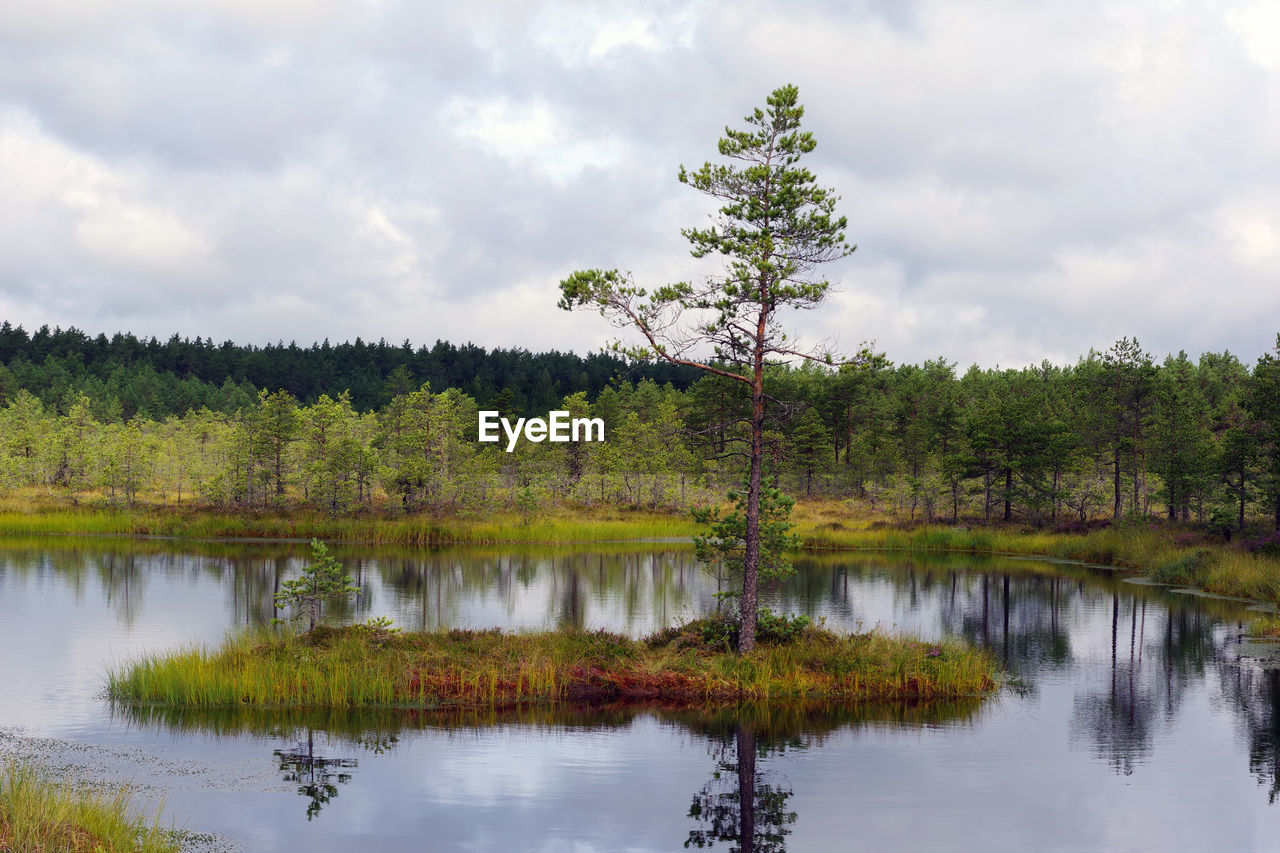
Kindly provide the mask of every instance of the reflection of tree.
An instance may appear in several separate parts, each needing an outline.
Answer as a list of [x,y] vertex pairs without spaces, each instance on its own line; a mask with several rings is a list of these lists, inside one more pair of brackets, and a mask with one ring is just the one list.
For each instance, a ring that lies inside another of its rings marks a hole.
[[695,795],[688,815],[700,824],[690,832],[685,847],[707,848],[722,840],[738,851],[782,851],[798,814],[788,810],[792,789],[761,763],[770,756],[821,744],[832,733],[888,723],[895,727],[919,727],[961,722],[972,723],[985,706],[979,697],[954,702],[883,705],[853,705],[775,702],[766,705],[712,709],[620,704],[602,707],[560,705],[478,709],[450,708],[429,712],[395,709],[365,711],[264,709],[240,707],[195,710],[113,703],[111,711],[132,725],[172,732],[225,736],[296,737],[294,748],[272,752],[286,781],[298,784],[298,792],[308,798],[307,817],[314,817],[353,776],[342,771],[357,767],[357,759],[327,758],[316,754],[316,737],[378,753],[394,750],[404,730],[474,731],[494,726],[518,726],[541,730],[619,730],[633,726],[638,715],[651,715],[708,743],[717,764],[712,779]]
[[556,611],[556,626],[560,629],[580,629],[584,627],[584,613],[585,609],[583,583],[576,568],[565,560],[565,565],[557,571],[553,566],[552,580]]
[[[895,569],[873,562],[858,564],[853,556],[842,555],[839,566],[815,557],[805,565],[810,578],[797,580],[784,590],[788,602],[805,607],[819,588],[833,599],[826,607],[856,618],[857,612],[845,590],[847,576],[861,582],[855,589],[891,588],[895,624],[904,624],[907,630],[956,635],[993,651],[1006,667],[1018,675],[1024,690],[1035,690],[1040,671],[1062,672],[1077,662],[1073,636],[1094,634],[1110,639],[1110,666],[1086,666],[1081,672],[1102,670],[1104,680],[1095,687],[1081,685],[1075,703],[1071,733],[1087,741],[1121,773],[1130,773],[1151,744],[1156,719],[1175,715],[1185,695],[1222,656],[1213,631],[1226,607],[1212,600],[1190,599],[1156,589],[1136,587],[1111,575],[1076,567],[1055,567],[1053,574],[1031,571],[1014,561],[992,562],[988,571],[978,572],[948,560],[914,556],[894,561]],[[936,624],[927,620],[936,613]]]
[[[1118,774],[1130,775],[1140,759],[1151,750],[1151,723],[1157,712],[1158,698],[1151,686],[1143,679],[1140,649],[1144,638],[1138,635],[1138,602],[1136,596],[1130,609],[1130,633],[1128,658],[1123,658],[1120,647],[1120,592],[1111,595],[1111,679],[1104,690],[1075,697],[1075,710],[1071,719],[1073,730],[1093,739],[1094,748]],[[1143,625],[1146,631],[1146,607],[1142,607]]]
[[850,705],[781,702],[716,710],[698,709],[656,711],[659,716],[706,739],[717,762],[711,779],[694,795],[688,815],[696,822],[685,843],[686,848],[708,848],[727,841],[730,850],[742,853],[778,853],[786,849],[786,839],[799,816],[788,808],[793,791],[774,771],[760,765],[768,758],[792,750],[820,745],[831,734],[885,723],[914,727],[961,721],[971,722],[984,704],[977,698],[957,702],[881,705]]
[[355,768],[358,763],[356,758],[328,758],[316,755],[313,729],[307,728],[306,744],[298,743],[290,750],[274,750],[273,755],[279,760],[279,770],[284,773],[283,781],[298,783],[298,792],[310,800],[306,812],[309,820],[316,816],[324,805],[338,795],[337,783],[346,783],[352,778],[350,773],[339,772],[337,768]]
[[691,551],[589,551],[538,549],[506,549],[496,552],[474,548],[445,551],[424,556],[381,556],[370,568],[378,573],[382,591],[394,595],[400,624],[425,631],[474,624],[477,612],[486,613],[485,619],[502,619],[501,613],[517,623],[531,618],[535,602],[545,606],[544,625],[571,628],[598,626],[603,617],[613,627],[635,634],[650,630],[652,626],[669,624],[675,616],[700,609],[701,602],[694,600],[706,587]]
[[960,635],[969,642],[992,650],[1007,668],[1019,674],[1027,685],[1033,685],[1032,677],[1044,669],[1056,670],[1069,663],[1073,655],[1070,634],[1064,625],[1065,614],[1084,601],[1083,587],[1068,580],[1051,576],[982,573],[977,579],[972,573],[952,571],[943,580],[927,572],[922,589],[932,589],[937,599],[943,633]]
[[1147,614],[1146,602],[1132,595],[1128,609],[1128,626],[1123,625],[1120,594],[1113,591],[1111,613],[1111,656],[1108,683],[1104,689],[1077,696],[1072,721],[1072,733],[1091,739],[1097,755],[1105,759],[1115,772],[1129,776],[1151,748],[1153,721],[1161,714],[1173,718],[1186,686],[1188,670],[1201,671],[1206,650],[1212,650],[1212,636],[1196,613],[1189,616],[1186,610],[1166,614],[1162,657],[1153,666],[1149,654],[1146,671],[1144,665]]
[[290,564],[299,562],[280,553],[270,557],[260,558],[250,557],[229,561],[231,604],[235,622],[246,626],[263,625],[280,615],[274,595],[279,592],[281,579],[287,576]]
[[127,625],[132,625],[142,601],[142,592],[145,586],[143,564],[147,561],[129,553],[105,552],[96,559],[99,577],[107,602],[115,607],[121,621]]
[[1260,785],[1268,786],[1268,801],[1274,805],[1280,793],[1280,670],[1273,667],[1262,669],[1243,664],[1235,667],[1222,667],[1221,674],[1224,695],[1231,701],[1239,718],[1239,724],[1248,743],[1250,771],[1254,773]]
[[752,722],[739,720],[733,727],[732,737],[726,737],[714,747],[717,757],[717,769],[712,778],[693,798],[688,816],[706,826],[691,830],[684,846],[702,849],[713,846],[718,841],[737,842],[729,850],[741,853],[778,853],[785,850],[785,837],[798,816],[796,812],[787,810],[788,801],[793,793],[789,786],[769,782],[767,770],[758,770],[757,757],[764,757],[771,751],[766,740],[758,743]]

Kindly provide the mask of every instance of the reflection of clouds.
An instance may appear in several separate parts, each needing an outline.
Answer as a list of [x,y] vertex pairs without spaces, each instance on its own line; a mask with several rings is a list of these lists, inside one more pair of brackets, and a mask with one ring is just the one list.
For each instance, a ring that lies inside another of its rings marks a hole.
[[12,687],[0,690],[0,724],[26,726],[37,732],[50,732],[95,725],[101,714],[99,702],[108,668],[140,655],[175,648],[200,639],[213,643],[222,637],[227,624],[225,614],[210,606],[208,582],[190,585],[177,569],[162,581],[146,558],[139,557],[128,574],[119,571],[119,560],[89,559],[82,555],[53,552],[42,555],[22,568],[23,560],[15,555],[8,559],[6,592],[0,599],[4,654],[3,679]]
[[[972,718],[922,725],[911,717],[832,731],[805,750],[768,760],[785,771],[789,809],[799,815],[787,840],[793,850],[834,849],[854,837],[867,849],[899,849],[905,837],[921,848],[952,849],[957,837],[980,837],[989,849],[1026,849],[1049,839],[1074,849],[1268,849],[1271,835],[1275,715],[1266,679],[1222,662],[1223,620],[1239,614],[1234,605],[1175,596],[1064,568],[1056,580],[991,560],[985,589],[987,643],[1002,651],[1036,690],[998,696]],[[359,769],[310,825],[294,785],[282,783],[270,753],[295,741],[108,721],[98,696],[106,663],[199,640],[216,643],[228,626],[263,616],[275,572],[297,573],[305,547],[248,546],[234,555],[133,554],[144,592],[131,623],[120,609],[122,574],[103,570],[104,557],[72,551],[3,552],[0,675],[0,726],[24,725],[165,758],[140,776],[165,794],[167,812],[201,831],[230,833],[251,848],[349,852],[375,836],[385,849],[509,849],[513,837],[536,849],[678,849],[687,836],[690,797],[708,781],[707,735],[644,715],[616,728],[575,723],[403,730],[400,742],[382,754],[345,745],[316,753],[326,758],[359,758]],[[574,575],[583,618],[643,629],[657,604],[696,608],[715,586],[680,548],[651,555],[468,551],[406,556],[359,550],[370,595],[353,616],[388,614],[412,628],[424,602],[452,619],[472,611],[501,620],[510,612],[540,623],[563,615]],[[839,628],[857,619],[937,633],[982,634],[983,574],[959,571],[974,560],[935,561],[850,555],[802,559],[802,576],[770,593],[770,602],[827,616]],[[1130,706],[1110,703],[1113,671],[1118,694],[1144,715],[1140,730],[1116,721]],[[1132,776],[1117,775],[1100,753],[1136,755]],[[197,759],[208,768],[193,782],[183,762]]]
[[612,769],[637,759],[637,752],[625,734],[577,729],[566,731],[539,728],[503,727],[495,731],[450,733],[442,749],[433,747],[431,759],[424,764],[424,790],[443,805],[497,806],[504,804],[528,805],[544,798],[549,790],[564,791],[591,785],[612,775]]
[[[415,849],[412,839],[430,838],[432,849],[528,850],[678,850],[684,838],[681,821],[687,807],[687,797],[704,779],[706,758],[704,748],[691,748],[685,735],[648,717],[641,717],[619,729],[504,726],[447,732],[435,731],[407,734],[387,762],[363,760],[358,785],[379,784],[411,805],[397,816],[394,830],[367,817],[367,825]],[[365,789],[366,807],[377,812],[380,798]],[[356,794],[356,786],[342,797]]]

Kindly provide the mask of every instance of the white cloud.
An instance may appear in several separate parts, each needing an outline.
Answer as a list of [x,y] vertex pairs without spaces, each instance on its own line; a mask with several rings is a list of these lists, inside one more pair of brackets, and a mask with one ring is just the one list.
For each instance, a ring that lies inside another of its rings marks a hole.
[[445,104],[443,121],[459,136],[479,143],[488,151],[501,157],[518,169],[533,169],[536,173],[562,185],[586,168],[606,168],[620,164],[625,148],[621,141],[608,136],[582,137],[574,133],[570,125],[570,116],[545,102],[515,103],[506,98],[480,100],[458,96]]
[[0,15],[0,273],[0,307],[13,322],[111,326],[164,336],[174,331],[251,341],[350,337],[473,340],[491,345],[595,349],[610,333],[586,315],[556,312],[556,283],[576,267],[620,266],[645,285],[714,273],[717,259],[691,260],[678,229],[705,222],[706,201],[674,179],[676,167],[715,157],[715,139],[782,82],[796,82],[819,146],[810,163],[822,183],[837,188],[858,253],[829,270],[847,294],[793,322],[809,338],[837,333],[846,345],[873,338],[898,362],[944,355],[965,365],[1068,359],[1130,333],[1154,350],[1235,350],[1247,358],[1270,347],[1280,306],[1279,208],[1280,86],[1268,3],[916,3],[782,4],[777,2],[472,4],[462,11],[398,2],[82,2],[7,7]]
[[552,54],[563,64],[573,67],[592,65],[629,56],[633,52],[651,55],[692,48],[700,3],[650,3],[646,4],[591,2],[551,2],[542,4],[536,13],[531,29],[532,39],[539,48]]
[[1249,58],[1272,72],[1280,72],[1280,8],[1268,0],[1256,0],[1228,8],[1224,18],[1244,45]]
[[[0,238],[5,240],[11,276],[22,276],[21,263],[57,265],[66,258],[87,269],[98,265],[126,272],[188,274],[210,254],[210,243],[153,192],[152,178],[141,169],[112,166],[89,154],[75,150],[43,132],[31,118],[10,111],[0,115],[0,208],[10,226]],[[34,226],[35,234],[18,235]]]

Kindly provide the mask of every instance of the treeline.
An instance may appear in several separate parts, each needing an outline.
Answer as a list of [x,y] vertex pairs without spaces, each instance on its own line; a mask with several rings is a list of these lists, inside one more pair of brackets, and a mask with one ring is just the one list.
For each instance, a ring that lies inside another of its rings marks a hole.
[[633,366],[610,354],[534,353],[521,349],[495,349],[437,341],[432,348],[357,341],[333,345],[326,341],[303,348],[292,342],[258,347],[197,337],[194,341],[173,335],[165,342],[122,333],[92,337],[74,327],[66,330],[44,326],[31,335],[6,321],[0,324],[0,406],[23,388],[39,398],[47,410],[65,413],[75,399],[83,394],[98,419],[162,418],[202,408],[227,414],[254,405],[259,390],[284,390],[303,403],[348,393],[353,407],[363,413],[384,406],[392,397],[428,383],[435,389],[457,388],[484,406],[495,405],[525,414],[544,413],[566,395],[584,391],[592,398],[621,375],[631,381],[651,380],[683,389],[698,377],[694,371],[665,364]]
[[[780,400],[795,401],[775,425],[776,467],[800,492],[858,496],[912,518],[1021,520],[1035,523],[1162,515],[1172,520],[1210,522],[1225,528],[1243,526],[1248,514],[1266,514],[1280,529],[1280,337],[1275,352],[1261,356],[1251,369],[1228,352],[1191,359],[1183,352],[1158,362],[1134,340],[1123,339],[1101,354],[1093,351],[1073,365],[1001,370],[970,369],[960,376],[945,359],[895,367],[880,356],[841,372],[813,369],[777,372],[770,392]],[[740,404],[721,380],[694,385],[690,422],[720,443],[725,410]]]
[[603,417],[607,441],[555,443],[521,441],[514,452],[505,452],[505,444],[479,443],[477,401],[455,388],[435,394],[429,386],[396,395],[381,410],[360,413],[345,393],[304,407],[288,391],[259,392],[253,404],[230,414],[201,409],[157,421],[138,415],[126,421],[99,421],[85,396],[74,399],[64,414],[49,411],[24,388],[0,412],[0,486],[9,489],[47,489],[50,494],[131,503],[143,499],[175,504],[196,503],[233,508],[287,508],[305,505],[341,514],[373,507],[404,510],[481,511],[502,505],[530,514],[554,503],[673,507],[708,501],[706,465],[691,453],[679,407],[683,395],[672,386],[646,382],[607,387],[592,404],[581,391],[558,402],[575,417]]
[[[860,501],[913,520],[1007,520],[1041,524],[1152,516],[1238,529],[1251,517],[1280,522],[1280,347],[1248,366],[1230,353],[1155,358],[1126,338],[1104,352],[1091,352],[1073,365],[958,371],[950,361],[895,366],[881,355],[841,368],[772,366],[765,470],[795,494]],[[315,506],[342,513],[372,507],[452,511],[505,505],[530,512],[554,502],[675,508],[721,498],[743,470],[746,403],[737,382],[706,377],[684,388],[672,383],[618,381],[538,403],[537,414],[556,408],[606,421],[605,443],[520,443],[515,452],[477,441],[477,411],[490,407],[513,419],[529,413],[533,394],[496,392],[483,401],[459,386],[408,385],[399,364],[384,383],[385,403],[363,410],[345,390],[306,401],[287,389],[227,391],[244,397],[236,407],[189,406],[182,414],[125,416],[123,403],[104,413],[85,392],[73,392],[54,405],[27,388],[12,392],[0,410],[0,485],[113,500],[195,501],[228,507]]]

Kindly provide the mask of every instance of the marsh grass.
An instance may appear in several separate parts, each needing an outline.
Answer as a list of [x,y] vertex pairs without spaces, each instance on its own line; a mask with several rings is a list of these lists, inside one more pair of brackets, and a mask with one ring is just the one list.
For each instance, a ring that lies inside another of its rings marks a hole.
[[0,850],[16,853],[43,853],[49,851],[76,853],[174,853],[180,848],[170,833],[131,814],[129,794],[123,790],[110,794],[94,794],[53,782],[43,773],[28,763],[6,760],[0,763]]
[[129,510],[92,506],[70,507],[54,501],[19,502],[11,499],[0,501],[0,533],[7,536],[56,535],[100,535],[159,536],[192,539],[242,538],[319,540],[381,546],[437,547],[456,545],[513,543],[558,544],[627,540],[689,538],[697,529],[688,516],[638,511],[612,510],[549,513],[527,520],[515,513],[496,511],[483,516],[382,513],[337,517],[309,510],[278,512],[255,510],[226,511],[158,506],[139,506]]
[[109,694],[118,702],[189,708],[247,707],[317,709],[503,707],[540,704],[660,701],[693,706],[780,699],[874,701],[972,696],[992,690],[996,683],[995,664],[988,654],[948,642],[932,644],[878,634],[841,635],[810,629],[788,645],[765,646],[741,656],[661,637],[645,642],[605,632],[507,633],[495,630],[430,633],[386,633],[355,626],[346,628],[321,627],[305,634],[250,633],[229,637],[218,649],[188,648],[175,653],[145,657],[109,675]]
[[908,528],[866,526],[834,528],[827,526],[801,528],[803,546],[810,550],[861,549],[905,551],[910,553],[947,552],[981,555],[1032,555],[1145,572],[1158,582],[1199,588],[1215,594],[1273,602],[1280,601],[1280,558],[1268,553],[1250,553],[1178,528],[1136,523],[1113,525],[1076,534],[1011,528],[973,528],[937,525]]
[[1266,639],[1273,640],[1280,639],[1280,616],[1274,615],[1267,615],[1252,620],[1247,627],[1248,636],[1258,639]]

